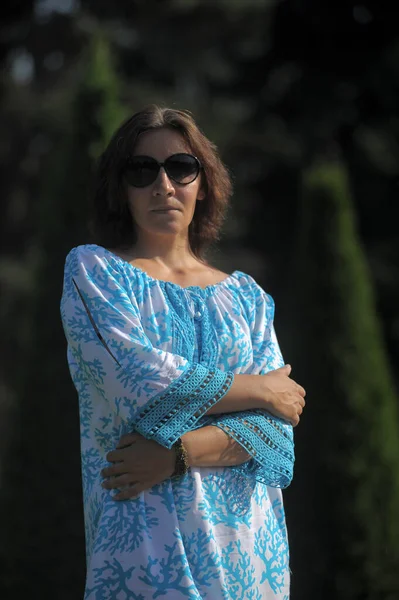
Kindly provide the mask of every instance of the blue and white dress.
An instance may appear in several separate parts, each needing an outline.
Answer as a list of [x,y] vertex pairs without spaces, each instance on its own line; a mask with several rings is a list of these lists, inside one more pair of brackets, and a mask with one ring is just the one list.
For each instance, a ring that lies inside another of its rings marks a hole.
[[[91,244],[72,249],[66,260],[61,312],[68,345],[67,352],[69,368],[79,397],[83,488],[87,560],[85,599],[148,600],[163,598],[174,600],[287,600],[289,596],[289,555],[281,489],[287,486],[292,478],[294,459],[292,426],[260,410],[209,416],[205,414],[229,389],[235,373],[261,374],[282,366],[283,362],[273,327],[274,302],[248,274],[236,271],[219,283],[202,288],[197,286],[183,288],[174,283],[157,280],[100,246]],[[193,468],[181,478],[165,481],[131,500],[119,502],[112,500],[113,492],[101,488],[101,469],[108,465],[106,454],[114,448],[122,435],[134,430],[168,448],[187,431],[210,424],[220,427],[243,446],[253,458],[239,467]]]

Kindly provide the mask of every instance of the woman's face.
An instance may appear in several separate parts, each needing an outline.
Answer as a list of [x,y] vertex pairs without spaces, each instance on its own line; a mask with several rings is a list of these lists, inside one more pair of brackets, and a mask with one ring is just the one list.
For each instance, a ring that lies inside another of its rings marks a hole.
[[[161,168],[155,181],[146,187],[138,189],[128,184],[128,204],[139,235],[144,233],[159,234],[172,234],[176,235],[186,233],[193,217],[197,200],[203,199],[204,194],[201,188],[201,174],[191,183],[184,185],[179,184],[170,179],[163,168]],[[165,128],[146,132],[140,135],[133,156],[149,156],[163,163],[169,156],[179,153],[192,153],[185,140],[178,132]]]

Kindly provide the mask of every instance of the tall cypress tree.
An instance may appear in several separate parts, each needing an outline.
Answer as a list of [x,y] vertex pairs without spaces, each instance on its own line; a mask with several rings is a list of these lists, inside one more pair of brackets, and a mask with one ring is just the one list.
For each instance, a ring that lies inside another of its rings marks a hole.
[[38,262],[35,275],[36,290],[29,309],[31,316],[31,343],[21,366],[20,407],[4,476],[6,493],[2,499],[3,511],[8,516],[2,527],[2,562],[5,567],[3,598],[29,597],[33,589],[38,591],[41,599],[73,600],[82,597],[85,571],[83,515],[81,495],[78,404],[66,364],[66,345],[59,312],[65,256],[73,246],[87,241],[86,227],[89,183],[94,160],[124,116],[118,97],[118,82],[106,41],[100,37],[94,36],[82,61],[73,101],[70,105],[58,146],[52,154],[46,173],[43,193],[38,204],[37,227]]
[[292,552],[293,600],[320,598],[324,600],[393,600],[399,596],[399,441],[398,404],[388,366],[369,272],[357,232],[347,177],[343,165],[322,162],[313,166],[304,174],[298,257],[298,280],[293,297],[295,303],[292,348],[294,375],[307,389],[307,406],[296,434],[297,466],[293,484],[286,494]]

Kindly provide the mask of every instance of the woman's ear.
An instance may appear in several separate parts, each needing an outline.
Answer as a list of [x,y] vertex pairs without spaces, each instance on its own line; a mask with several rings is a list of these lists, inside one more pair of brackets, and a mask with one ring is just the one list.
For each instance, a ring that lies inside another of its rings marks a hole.
[[205,190],[201,189],[200,190],[198,194],[197,199],[198,200],[202,200],[204,199],[206,195]]

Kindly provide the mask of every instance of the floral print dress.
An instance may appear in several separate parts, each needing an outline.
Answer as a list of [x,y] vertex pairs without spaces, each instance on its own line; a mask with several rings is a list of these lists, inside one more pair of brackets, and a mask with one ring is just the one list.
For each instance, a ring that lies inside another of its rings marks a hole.
[[[263,374],[284,364],[273,327],[274,305],[272,298],[247,274],[237,270],[220,282],[203,288],[196,286],[183,288],[176,284],[155,279],[101,246],[86,244],[72,249],[66,258],[61,314],[67,342],[67,356],[70,372],[79,398],[83,489],[87,566],[85,599],[146,600],[160,599],[227,600],[287,600],[289,596],[289,555],[281,489],[290,484],[294,460],[292,426],[261,409],[207,416],[205,412],[226,394],[236,374]],[[205,425],[220,427],[243,446],[252,458],[240,467],[192,468],[181,478],[169,479],[128,501],[115,502],[111,492],[102,488],[100,472],[107,465],[106,454],[114,448],[122,435],[134,430],[168,448],[184,433]]]

